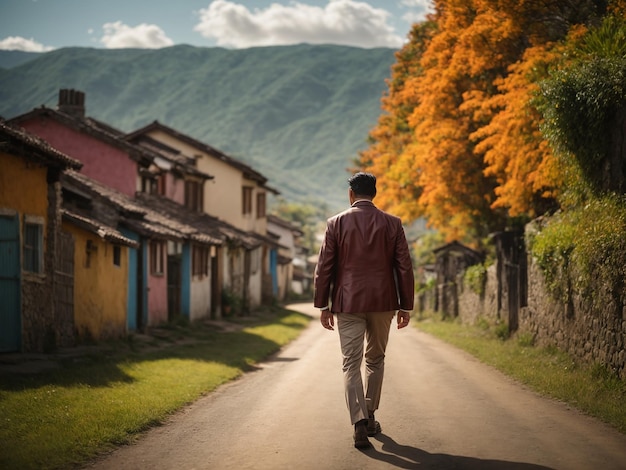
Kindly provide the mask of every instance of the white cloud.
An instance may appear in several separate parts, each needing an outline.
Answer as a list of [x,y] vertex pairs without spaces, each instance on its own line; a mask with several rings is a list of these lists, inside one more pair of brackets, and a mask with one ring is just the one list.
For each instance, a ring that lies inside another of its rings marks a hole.
[[408,12],[404,14],[402,18],[409,23],[421,22],[426,19],[426,15],[434,12],[434,8],[432,0],[402,0],[401,4],[409,8]]
[[143,23],[133,27],[128,26],[120,21],[111,23],[107,23],[103,25],[104,34],[100,41],[105,47],[110,49],[129,48],[137,48],[156,49],[173,45],[173,41],[168,37],[160,27]]
[[363,47],[389,47],[398,48],[402,46],[403,40],[388,22],[390,13],[385,10],[375,8],[366,3],[354,0],[330,0],[325,7],[312,6],[293,1],[288,6],[275,3],[264,9],[249,10],[246,6],[227,0],[214,0],[207,9],[201,9],[199,13],[200,21],[193,29],[205,37],[215,39],[218,45],[239,48],[258,46],[281,45],[302,43],[321,44],[331,43]]
[[15,50],[29,52],[46,52],[54,49],[54,47],[49,46],[45,46],[42,44],[37,42],[32,38],[28,39],[18,36],[10,36],[0,41],[0,50]]

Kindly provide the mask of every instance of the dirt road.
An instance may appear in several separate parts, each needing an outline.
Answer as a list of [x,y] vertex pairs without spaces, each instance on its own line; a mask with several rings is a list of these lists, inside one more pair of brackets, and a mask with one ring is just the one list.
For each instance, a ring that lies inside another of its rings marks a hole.
[[[344,401],[338,334],[323,329],[316,320],[300,337],[254,371],[188,407],[161,426],[150,431],[133,445],[126,446],[87,467],[98,469],[218,469],[378,469],[385,468],[507,470],[556,469],[569,470],[626,469],[626,436],[558,402],[542,398],[467,355],[411,327],[392,331],[387,353],[386,376],[378,418],[383,432],[371,440],[374,447],[363,452],[353,448],[352,431]],[[297,304],[288,308],[317,316],[310,304]]]

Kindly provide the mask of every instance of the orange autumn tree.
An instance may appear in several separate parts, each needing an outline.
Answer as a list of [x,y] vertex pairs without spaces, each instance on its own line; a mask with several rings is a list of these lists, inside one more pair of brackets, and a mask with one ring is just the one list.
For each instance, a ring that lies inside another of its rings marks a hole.
[[534,217],[556,207],[556,197],[562,181],[556,160],[549,145],[540,132],[541,116],[531,103],[539,88],[537,78],[545,78],[549,64],[557,61],[556,52],[547,47],[539,46],[527,49],[522,60],[510,66],[508,77],[493,82],[500,92],[476,104],[487,113],[497,110],[491,117],[489,123],[476,131],[471,137],[476,144],[475,152],[483,157],[486,164],[485,175],[495,177],[498,183],[494,191],[496,197],[491,208],[505,208],[510,217]]
[[[513,0],[437,0],[431,21],[436,25],[432,33],[417,40],[414,36],[398,55],[399,61],[407,50],[420,51],[409,56],[413,61],[419,57],[419,63],[394,69],[391,83],[403,72],[401,89],[390,88],[386,111],[371,134],[372,146],[361,154],[361,165],[376,174],[384,183],[379,203],[407,219],[423,216],[449,239],[460,239],[473,244],[490,232],[507,228],[513,215],[534,216],[549,207],[558,182],[549,150],[538,131],[537,114],[528,105],[540,74],[534,72],[550,61],[550,44],[564,37],[571,24],[594,17],[596,9],[593,1],[581,0],[566,3],[547,0],[541,2]],[[387,125],[400,115],[404,116],[408,129],[394,135],[393,126]]]
[[397,62],[392,66],[392,78],[387,80],[388,94],[382,98],[382,108],[384,112],[379,118],[378,124],[369,134],[369,147],[360,154],[360,165],[377,175],[377,184],[378,188],[377,203],[407,220],[415,219],[421,215],[417,210],[417,205],[402,203],[406,200],[417,200],[420,194],[417,186],[407,184],[410,178],[407,172],[397,165],[399,157],[406,147],[413,140],[414,130],[408,125],[408,118],[419,102],[413,82],[421,75],[420,61],[424,45],[431,35],[434,25],[431,21],[414,25],[409,35],[409,42],[396,55]]

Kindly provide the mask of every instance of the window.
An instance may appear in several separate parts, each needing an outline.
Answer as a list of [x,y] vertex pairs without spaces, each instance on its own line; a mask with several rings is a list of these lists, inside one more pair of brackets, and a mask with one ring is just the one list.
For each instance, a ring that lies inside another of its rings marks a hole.
[[43,274],[43,224],[38,222],[26,221],[24,227],[23,252],[23,269],[26,271],[39,274]]
[[163,172],[158,176],[156,184],[156,192],[160,195],[166,195],[166,174],[167,173]]
[[116,244],[113,248],[113,264],[116,266],[120,267],[121,265],[121,247],[117,245]]
[[164,271],[165,245],[163,241],[153,240],[150,244],[150,270],[151,274],[156,275],[162,275]]
[[266,194],[261,192],[257,194],[257,218],[262,218],[266,216]]
[[192,272],[194,276],[207,276],[208,274],[209,246],[195,245],[193,247],[192,268]]
[[151,175],[145,176],[147,175],[143,175],[141,178],[141,192],[148,194],[152,194],[156,193],[157,186],[155,185],[157,184],[153,176]]
[[253,213],[252,212],[252,196],[253,188],[249,187],[243,187],[242,200],[242,212],[244,215]]
[[185,206],[190,209],[197,212],[201,212],[203,209],[203,198],[202,183],[197,181],[191,181],[187,180],[189,181],[185,181]]

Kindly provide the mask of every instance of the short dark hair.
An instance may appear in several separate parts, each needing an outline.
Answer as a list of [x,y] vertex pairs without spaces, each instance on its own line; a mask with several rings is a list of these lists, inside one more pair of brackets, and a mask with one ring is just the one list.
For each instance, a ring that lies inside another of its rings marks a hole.
[[348,182],[350,186],[355,195],[361,196],[374,197],[376,194],[376,177],[372,174],[364,172],[358,172],[349,178]]

